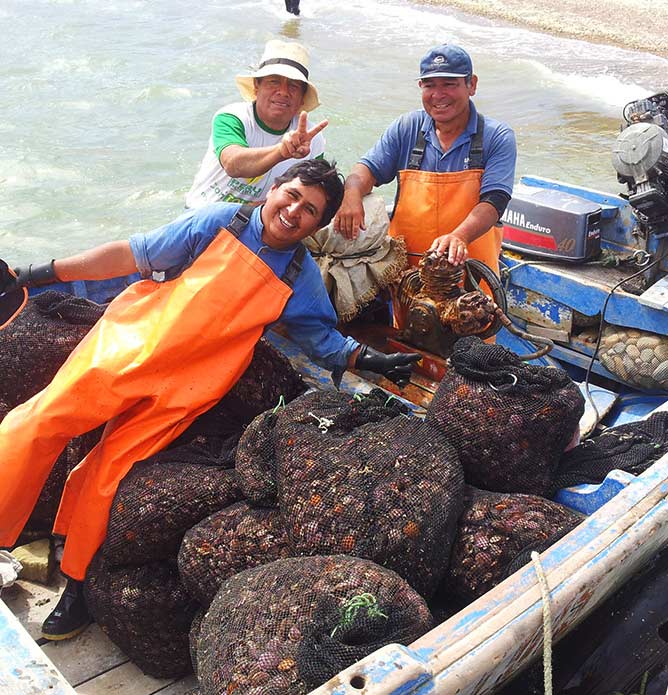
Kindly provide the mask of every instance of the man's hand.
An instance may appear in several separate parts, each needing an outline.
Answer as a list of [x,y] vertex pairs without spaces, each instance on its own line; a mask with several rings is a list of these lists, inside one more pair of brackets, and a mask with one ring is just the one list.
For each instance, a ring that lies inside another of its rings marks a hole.
[[0,259],[0,295],[4,294],[4,293],[13,291],[19,287],[16,276],[4,260]]
[[363,201],[364,197],[370,193],[376,184],[376,180],[367,165],[357,162],[352,168],[351,172],[346,180],[343,200],[334,218],[333,225],[334,230],[339,233],[347,239],[352,240],[357,238],[361,230],[365,230],[365,217]]
[[297,128],[284,134],[280,144],[280,154],[285,159],[300,159],[308,156],[312,139],[328,125],[328,120],[324,120],[309,130],[307,128],[307,111],[302,111],[299,117]]
[[365,216],[362,198],[357,191],[353,189],[345,190],[341,205],[335,215],[333,223],[334,230],[349,240],[357,239],[361,230],[365,230]]
[[427,253],[434,253],[439,256],[447,253],[449,263],[456,266],[464,263],[469,257],[467,244],[460,238],[453,234],[448,234],[437,237],[427,251]]
[[386,354],[378,351],[366,345],[362,345],[355,362],[355,368],[371,371],[380,374],[400,386],[406,385],[409,381],[413,365],[422,358],[419,353],[396,353]]

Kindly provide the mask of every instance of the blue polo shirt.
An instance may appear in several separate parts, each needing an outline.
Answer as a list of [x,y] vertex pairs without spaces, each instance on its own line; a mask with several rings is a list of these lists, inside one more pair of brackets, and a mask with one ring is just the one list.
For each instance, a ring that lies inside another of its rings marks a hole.
[[[425,133],[426,147],[420,170],[435,172],[453,172],[467,169],[471,140],[477,129],[478,115],[473,102],[469,100],[470,116],[465,131],[457,138],[448,151],[444,153],[437,136],[433,119],[422,109],[404,114],[395,120],[387,129],[378,141],[359,161],[368,167],[379,185],[389,183],[397,176],[399,171],[407,168],[410,154],[416,143],[420,129]],[[481,195],[496,189],[511,195],[515,176],[516,144],[514,133],[508,125],[485,116],[483,134],[483,163],[484,171],[481,183]]]
[[[337,316],[328,296],[318,266],[307,251],[301,271],[294,284],[293,293],[287,302],[280,319],[292,338],[316,363],[330,370],[339,372],[345,368],[351,353],[361,345],[351,337],[345,337],[336,330]],[[129,242],[141,277],[150,277],[153,272],[164,273],[165,281],[177,277],[204,251],[222,227],[227,226],[240,205],[232,203],[218,203],[201,208],[190,210],[172,222],[150,232],[131,235]],[[262,243],[262,227],[259,208],[254,208],[247,228],[240,234],[239,241],[267,264],[278,278],[282,276],[293,256],[296,246],[288,250],[275,250]]]

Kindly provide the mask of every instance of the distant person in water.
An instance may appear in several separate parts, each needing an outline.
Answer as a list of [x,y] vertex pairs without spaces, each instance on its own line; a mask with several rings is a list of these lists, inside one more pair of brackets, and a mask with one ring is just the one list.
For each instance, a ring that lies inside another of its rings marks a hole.
[[300,10],[299,6],[300,4],[300,0],[285,0],[285,5],[288,12],[298,16],[300,14]]
[[[324,157],[325,139],[321,132],[329,122],[325,120],[313,125],[307,118],[307,113],[319,106],[318,92],[309,79],[309,55],[307,49],[299,43],[270,40],[267,44],[257,69],[249,75],[236,75],[236,83],[244,101],[226,105],[214,114],[208,147],[185,202],[187,208],[197,208],[216,202],[256,203],[264,201],[276,178],[282,174],[299,160]],[[299,5],[293,0],[292,7]]]

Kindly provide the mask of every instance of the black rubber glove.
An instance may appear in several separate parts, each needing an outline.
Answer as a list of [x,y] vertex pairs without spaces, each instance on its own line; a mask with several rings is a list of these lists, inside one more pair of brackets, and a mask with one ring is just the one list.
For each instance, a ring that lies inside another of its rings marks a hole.
[[40,265],[30,264],[27,266],[14,268],[17,278],[16,282],[18,286],[31,288],[44,286],[60,282],[54,270],[54,259],[49,263]]
[[378,351],[367,345],[362,345],[361,349],[356,359],[355,368],[371,371],[382,375],[398,385],[403,386],[409,382],[413,365],[423,357],[418,353],[396,353],[386,354]]
[[10,270],[6,262],[0,259],[0,295],[14,290],[19,287],[16,277]]
[[27,301],[27,290],[19,284],[18,280],[14,272],[9,267],[6,262],[0,259],[0,330],[11,323],[21,310]]

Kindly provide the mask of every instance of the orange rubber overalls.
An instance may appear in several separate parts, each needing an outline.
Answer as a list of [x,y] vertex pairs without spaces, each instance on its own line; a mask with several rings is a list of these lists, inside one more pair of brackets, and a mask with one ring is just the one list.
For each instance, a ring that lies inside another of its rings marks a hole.
[[6,415],[0,426],[0,546],[10,546],[15,542],[28,519],[54,463],[70,439],[107,422],[102,439],[68,476],[53,531],[67,537],[60,569],[72,579],[83,580],[87,566],[104,539],[112,500],[119,484],[135,462],[154,454],[175,439],[193,420],[224,396],[246,370],[265,327],[278,319],[292,292],[291,286],[304,255],[301,245],[282,279],[236,238],[248,221],[249,209],[244,210],[246,217],[233,219],[227,229],[222,229],[205,250],[178,278],[160,284],[148,279],[135,283],[118,296],[66,361],[48,387]]
[[[407,169],[399,171],[398,195],[388,234],[393,237],[404,236],[408,253],[422,254],[429,248],[436,237],[452,232],[467,216],[479,201],[482,175],[482,135],[484,124],[483,116],[478,114],[477,130],[472,138],[469,157],[469,169],[455,172],[432,172],[419,170],[425,147],[424,135],[420,132],[415,146],[412,150]],[[502,228],[494,226],[480,237],[468,245],[469,257],[485,262],[498,276],[502,236]],[[417,266],[420,258],[409,255],[409,265]],[[403,317],[395,315],[396,327],[403,328]]]

